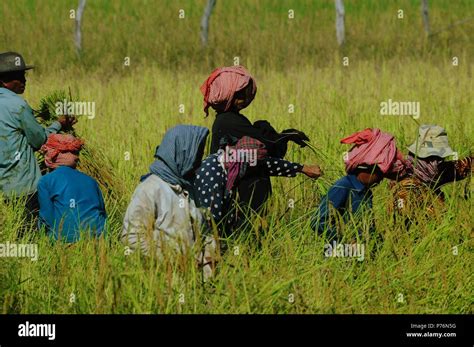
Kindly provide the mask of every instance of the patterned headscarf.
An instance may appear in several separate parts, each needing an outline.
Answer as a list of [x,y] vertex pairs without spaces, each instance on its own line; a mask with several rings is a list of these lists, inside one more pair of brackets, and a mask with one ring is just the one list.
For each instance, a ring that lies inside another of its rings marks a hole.
[[250,99],[245,101],[246,104],[250,103],[255,96],[257,89],[255,80],[243,66],[233,66],[231,67],[224,67],[215,69],[202,85],[200,89],[204,97],[204,111],[207,117],[209,107],[213,107],[223,112],[227,112],[230,108],[234,99],[235,94],[239,91],[243,89],[252,81],[252,89]]
[[413,173],[418,179],[427,184],[436,183],[437,180],[440,174],[440,164],[444,161],[442,158],[435,156],[424,158],[414,158],[411,152],[407,157],[408,161],[411,165]]
[[45,159],[45,163],[47,167],[55,169],[59,166],[66,166],[74,168],[76,167],[79,158],[78,153],[82,148],[84,143],[83,140],[77,138],[69,134],[50,134],[47,141],[41,148],[41,151],[44,155]]
[[226,153],[231,150],[237,155],[231,160],[224,155],[224,165],[227,171],[227,177],[226,188],[227,192],[231,191],[235,185],[238,178],[242,178],[245,174],[248,167],[251,164],[249,160],[250,156],[255,160],[255,165],[258,160],[264,159],[267,155],[267,150],[262,142],[248,136],[244,136],[233,146],[226,147]]
[[377,128],[373,129],[368,128],[364,130],[357,132],[339,141],[345,144],[354,144],[355,146],[349,151],[347,160],[345,161],[346,167],[346,172],[350,172],[361,165],[377,165],[384,174],[393,173],[397,173],[403,170],[404,166],[402,153],[396,147],[395,140],[392,134],[384,132]]

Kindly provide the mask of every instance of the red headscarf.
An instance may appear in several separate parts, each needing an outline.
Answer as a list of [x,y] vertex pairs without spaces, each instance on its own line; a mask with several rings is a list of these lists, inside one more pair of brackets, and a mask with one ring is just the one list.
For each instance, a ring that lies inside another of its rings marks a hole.
[[373,129],[369,128],[355,133],[339,141],[345,144],[355,144],[348,154],[348,160],[345,161],[346,167],[346,172],[350,172],[360,165],[377,165],[384,174],[389,173],[397,173],[403,171],[404,167],[403,155],[396,147],[395,140],[392,134],[383,132],[379,129]]
[[251,102],[255,96],[257,88],[255,80],[243,66],[233,66],[231,67],[224,67],[215,69],[200,88],[201,91],[204,96],[204,111],[208,116],[208,109],[210,106],[222,108],[223,112],[228,111],[231,106],[235,93],[243,89],[252,81],[253,83],[251,99],[245,101]]
[[48,138],[47,142],[40,148],[45,157],[45,165],[54,169],[60,166],[67,166],[75,168],[79,158],[76,153],[80,151],[84,143],[82,140],[68,134],[51,134]]

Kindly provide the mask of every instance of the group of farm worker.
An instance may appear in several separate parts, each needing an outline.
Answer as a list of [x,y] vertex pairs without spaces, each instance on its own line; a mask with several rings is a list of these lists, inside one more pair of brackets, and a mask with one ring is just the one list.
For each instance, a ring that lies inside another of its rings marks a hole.
[[[73,242],[79,239],[79,231],[88,229],[95,235],[101,233],[104,228],[106,217],[105,205],[97,181],[80,172],[76,168],[83,142],[71,135],[59,134],[60,130],[68,130],[78,121],[75,117],[62,115],[47,128],[42,127],[36,119],[33,110],[20,95],[24,93],[26,86],[26,71],[34,67],[27,65],[20,54],[13,52],[0,53],[0,192],[7,201],[19,200],[24,201],[28,222],[38,222],[39,226],[46,229],[51,236],[56,239],[60,238],[67,242]],[[43,176],[34,151],[41,151],[44,156],[44,162],[51,172]]]
[[[243,66],[233,66],[215,69],[200,88],[204,98],[204,111],[207,117],[210,107],[216,112],[212,130],[210,154],[203,160],[209,130],[205,127],[190,125],[179,125],[169,129],[156,149],[149,173],[143,176],[132,197],[124,217],[122,239],[130,249],[161,256],[168,250],[182,252],[193,248],[198,239],[203,240],[201,251],[195,256],[209,275],[216,248],[215,233],[209,232],[215,224],[220,236],[226,237],[247,227],[249,210],[265,215],[264,204],[271,195],[271,176],[295,177],[299,172],[315,180],[322,175],[319,165],[295,163],[284,159],[289,140],[304,148],[310,140],[306,134],[293,128],[278,132],[266,121],[251,122],[240,112],[252,102],[257,92],[256,81]],[[91,236],[100,236],[106,228],[107,217],[103,197],[96,181],[76,169],[83,141],[71,135],[60,134],[61,129],[71,127],[77,120],[73,117],[63,117],[45,129],[37,122],[29,105],[19,95],[25,91],[25,71],[29,69],[20,54],[10,52],[0,54],[0,190],[7,201],[26,196],[26,208],[31,219],[37,217],[39,227],[47,231],[52,238],[70,242],[78,241],[81,231],[88,231]],[[401,215],[414,203],[429,197],[429,191],[441,202],[444,198],[440,188],[443,184],[465,178],[472,173],[472,157],[455,160],[448,160],[454,153],[448,143],[446,131],[437,125],[421,125],[417,139],[408,149],[407,158],[397,149],[394,136],[379,129],[365,129],[342,139],[340,143],[352,145],[345,159],[346,175],[335,182],[321,201],[311,219],[311,227],[329,240],[338,240],[342,238],[338,222],[361,217],[372,208],[372,188],[386,178],[393,181],[394,203],[397,213]],[[34,152],[40,150],[50,171],[42,177]],[[229,153],[245,153],[247,156],[229,156]],[[430,202],[419,206],[430,209]]]

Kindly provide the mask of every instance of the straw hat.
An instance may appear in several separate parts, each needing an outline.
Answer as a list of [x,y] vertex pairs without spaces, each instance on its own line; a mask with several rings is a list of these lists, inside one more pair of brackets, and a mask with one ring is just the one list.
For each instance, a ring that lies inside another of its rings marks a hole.
[[408,147],[408,150],[413,153],[420,158],[425,158],[431,156],[437,156],[443,158],[454,155],[454,152],[450,146],[449,146],[447,134],[444,128],[437,125],[422,125],[418,128],[419,132],[418,138],[413,144]]

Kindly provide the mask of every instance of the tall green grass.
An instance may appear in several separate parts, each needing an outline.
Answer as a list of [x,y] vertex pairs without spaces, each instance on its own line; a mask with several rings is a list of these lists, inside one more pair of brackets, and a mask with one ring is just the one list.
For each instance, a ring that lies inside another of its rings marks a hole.
[[[210,22],[209,46],[202,49],[199,32],[200,20],[207,0],[145,0],[117,1],[99,0],[87,2],[83,20],[83,55],[77,58],[73,42],[74,20],[70,18],[70,10],[77,7],[76,0],[6,0],[0,6],[1,27],[0,48],[22,51],[28,60],[38,65],[37,72],[42,73],[72,68],[88,73],[98,70],[106,76],[124,72],[124,57],[130,57],[130,68],[147,65],[176,70],[197,70],[202,73],[221,65],[232,65],[235,57],[239,57],[241,63],[254,71],[274,69],[286,70],[308,64],[314,67],[330,66],[337,48],[334,23],[335,13],[334,0],[258,0],[229,0],[218,2]],[[384,1],[372,0],[345,0],[347,46],[341,51],[355,61],[369,57],[379,62],[392,58],[415,57],[437,61],[447,59],[464,51],[472,52],[473,20],[439,33],[429,40],[424,33],[419,1],[409,0]],[[430,19],[432,30],[437,31],[474,14],[471,0],[430,0]],[[404,11],[404,19],[397,18],[399,8]],[[289,19],[288,12],[294,10],[294,19]],[[184,18],[179,18],[180,10],[184,10]]]
[[[366,238],[365,260],[323,258],[324,241],[309,230],[309,218],[332,182],[343,173],[342,155],[348,148],[338,140],[365,127],[379,127],[394,134],[402,150],[415,139],[418,125],[409,116],[380,116],[380,103],[386,99],[421,102],[420,123],[440,124],[448,130],[451,145],[462,157],[473,151],[472,48],[472,23],[444,32],[429,42],[423,35],[418,1],[346,1],[348,45],[339,53],[334,38],[334,10],[332,1],[219,1],[211,19],[210,44],[206,51],[200,47],[198,27],[204,1],[172,1],[88,2],[84,18],[84,56],[77,58],[72,45],[72,24],[67,11],[77,5],[75,1],[6,1],[0,5],[2,23],[0,47],[23,52],[27,59],[40,67],[30,73],[25,97],[34,108],[41,98],[55,90],[69,87],[80,100],[96,102],[96,119],[81,119],[76,129],[89,145],[105,155],[120,183],[121,200],[106,195],[106,205],[110,215],[110,228],[107,240],[83,240],[72,246],[51,243],[47,237],[32,231],[18,238],[23,221],[21,208],[0,203],[0,242],[38,243],[40,256],[37,262],[19,258],[0,258],[0,310],[8,313],[472,313],[473,247],[472,199],[465,199],[465,189],[472,190],[472,182],[458,182],[445,188],[447,198],[445,208],[429,218],[419,212],[417,224],[408,229],[388,213],[391,198],[387,182],[375,188],[374,215],[377,233]],[[315,182],[303,177],[273,179],[274,193],[268,206],[270,214],[262,219],[254,217],[253,231],[229,241],[229,247],[218,263],[216,277],[205,284],[192,259],[167,259],[163,262],[136,254],[127,255],[119,237],[125,207],[142,174],[147,173],[156,146],[167,129],[179,123],[212,126],[213,115],[204,119],[199,86],[215,66],[232,64],[235,55],[254,73],[259,88],[254,102],[244,112],[251,120],[268,119],[277,129],[298,128],[308,133],[316,152],[291,144],[286,158],[297,162],[321,164],[325,176]],[[471,1],[439,1],[431,4],[432,26],[442,27],[473,12]],[[404,21],[396,19],[397,8],[406,9]],[[131,56],[131,67],[123,67],[123,56]],[[297,14],[292,23],[287,17],[289,7]],[[186,10],[186,20],[178,20],[178,9]],[[342,54],[350,58],[349,66],[341,65]],[[452,56],[459,56],[460,66],[452,66]],[[288,113],[288,104],[294,104],[295,113]],[[346,228],[352,236],[357,225]],[[360,223],[368,225],[368,215]],[[181,103],[186,109],[179,113]]]

